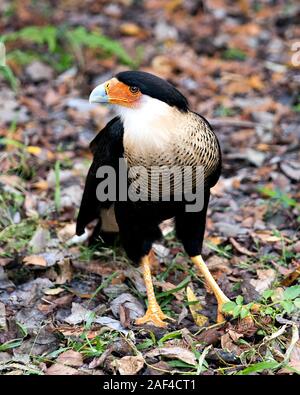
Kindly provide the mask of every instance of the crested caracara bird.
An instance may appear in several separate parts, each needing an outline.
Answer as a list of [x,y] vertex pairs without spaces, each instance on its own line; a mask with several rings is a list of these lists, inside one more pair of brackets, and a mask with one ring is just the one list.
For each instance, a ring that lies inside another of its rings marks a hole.
[[[175,218],[176,235],[183,245],[185,250],[199,270],[214,293],[218,303],[218,322],[223,321],[222,310],[223,304],[229,301],[210,273],[201,256],[210,190],[217,182],[221,171],[221,153],[217,138],[208,122],[201,116],[190,110],[187,99],[170,83],[149,73],[138,71],[125,71],[95,88],[92,92],[89,99],[91,103],[109,103],[114,105],[118,115],[110,121],[90,144],[94,159],[88,173],[77,222],[77,235],[83,234],[87,224],[98,217],[99,221],[96,227],[103,240],[114,232],[118,232],[123,246],[129,258],[135,263],[141,265],[148,297],[148,308],[145,316],[136,320],[137,324],[149,323],[162,327],[166,326],[165,320],[169,318],[162,311],[155,297],[151,275],[149,256],[153,242],[162,236],[159,226],[162,221],[171,218]],[[175,168],[182,175],[186,168],[192,169],[189,173],[188,183],[191,194],[187,194],[176,176],[168,174],[170,178],[169,199],[165,199],[162,190],[162,182],[164,171]],[[105,178],[101,169],[115,169],[116,176],[112,179],[115,184],[116,193],[105,200],[97,192],[98,185]],[[158,187],[151,199],[137,199],[138,192],[148,187],[154,179],[158,180]],[[129,188],[138,182],[135,196],[120,197],[120,185],[126,177]],[[189,196],[197,197],[194,193],[199,185],[203,203],[198,209],[188,210],[186,205],[191,203]],[[121,174],[120,169],[120,159],[126,160],[127,170]],[[147,169],[142,175],[136,173],[137,168]],[[197,177],[196,168],[202,169],[202,177]]]

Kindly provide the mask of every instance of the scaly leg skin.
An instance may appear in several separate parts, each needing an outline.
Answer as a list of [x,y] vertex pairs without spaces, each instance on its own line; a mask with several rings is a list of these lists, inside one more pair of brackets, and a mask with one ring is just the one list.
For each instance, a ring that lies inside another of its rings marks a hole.
[[216,282],[210,272],[203,260],[201,255],[198,255],[194,257],[191,257],[192,262],[197,266],[201,273],[212,290],[217,300],[218,305],[217,316],[217,323],[221,323],[225,321],[222,311],[223,305],[231,300],[225,295]]
[[148,308],[145,315],[135,320],[136,325],[141,325],[149,323],[157,327],[165,327],[168,325],[163,321],[171,318],[163,313],[156,299],[153,286],[151,275],[151,271],[150,267],[149,256],[142,257],[141,265],[143,272],[144,279],[147,293],[148,303]]

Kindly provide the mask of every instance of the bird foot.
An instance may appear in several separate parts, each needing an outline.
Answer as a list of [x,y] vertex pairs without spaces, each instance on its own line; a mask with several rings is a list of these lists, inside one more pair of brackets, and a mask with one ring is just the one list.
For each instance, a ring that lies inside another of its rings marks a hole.
[[217,323],[220,324],[226,322],[226,317],[230,317],[231,313],[232,312],[228,312],[224,313],[223,308],[223,306],[227,303],[231,300],[226,297],[218,301],[217,316]]
[[[217,315],[217,324],[220,324],[226,322],[226,319],[224,313],[222,311],[222,307],[221,310],[218,306]],[[227,317],[227,314],[226,315]]]
[[137,318],[135,322],[137,325],[141,325],[149,323],[150,324],[154,325],[154,326],[163,328],[167,327],[167,323],[163,321],[167,319],[173,320],[172,319],[162,312],[161,308],[158,305],[156,306],[148,309],[143,317]]

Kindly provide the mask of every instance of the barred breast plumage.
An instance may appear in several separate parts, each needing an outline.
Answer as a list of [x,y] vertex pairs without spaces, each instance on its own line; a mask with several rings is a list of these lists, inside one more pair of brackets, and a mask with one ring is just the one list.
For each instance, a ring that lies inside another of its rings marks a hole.
[[[147,176],[139,174],[131,175],[131,182],[139,181],[138,183],[147,189],[151,183],[151,179],[160,178],[173,167],[177,168],[183,173],[185,168],[190,167],[192,170],[190,183],[194,187],[199,180],[196,175],[196,167],[202,167],[204,182],[214,172],[218,165],[220,160],[220,155],[218,143],[215,135],[206,121],[197,114],[190,112],[186,114],[182,114],[174,113],[174,122],[166,126],[173,129],[161,131],[159,136],[152,135],[153,139],[149,138],[151,131],[147,130],[147,136],[143,142],[137,142],[133,144],[130,138],[130,131],[124,130],[124,154],[128,164],[129,169],[141,166],[147,169]],[[171,175],[171,189],[175,194],[180,180]],[[162,123],[162,128],[167,128]],[[161,195],[161,189],[157,192]],[[142,129],[139,133],[143,134]]]

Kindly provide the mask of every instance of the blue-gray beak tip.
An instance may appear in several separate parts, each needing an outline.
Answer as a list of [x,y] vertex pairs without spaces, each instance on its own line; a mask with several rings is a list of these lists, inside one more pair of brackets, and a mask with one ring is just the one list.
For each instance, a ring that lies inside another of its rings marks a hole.
[[108,103],[109,99],[105,89],[105,85],[103,84],[99,85],[98,85],[91,93],[89,97],[89,101],[91,104],[94,103]]

